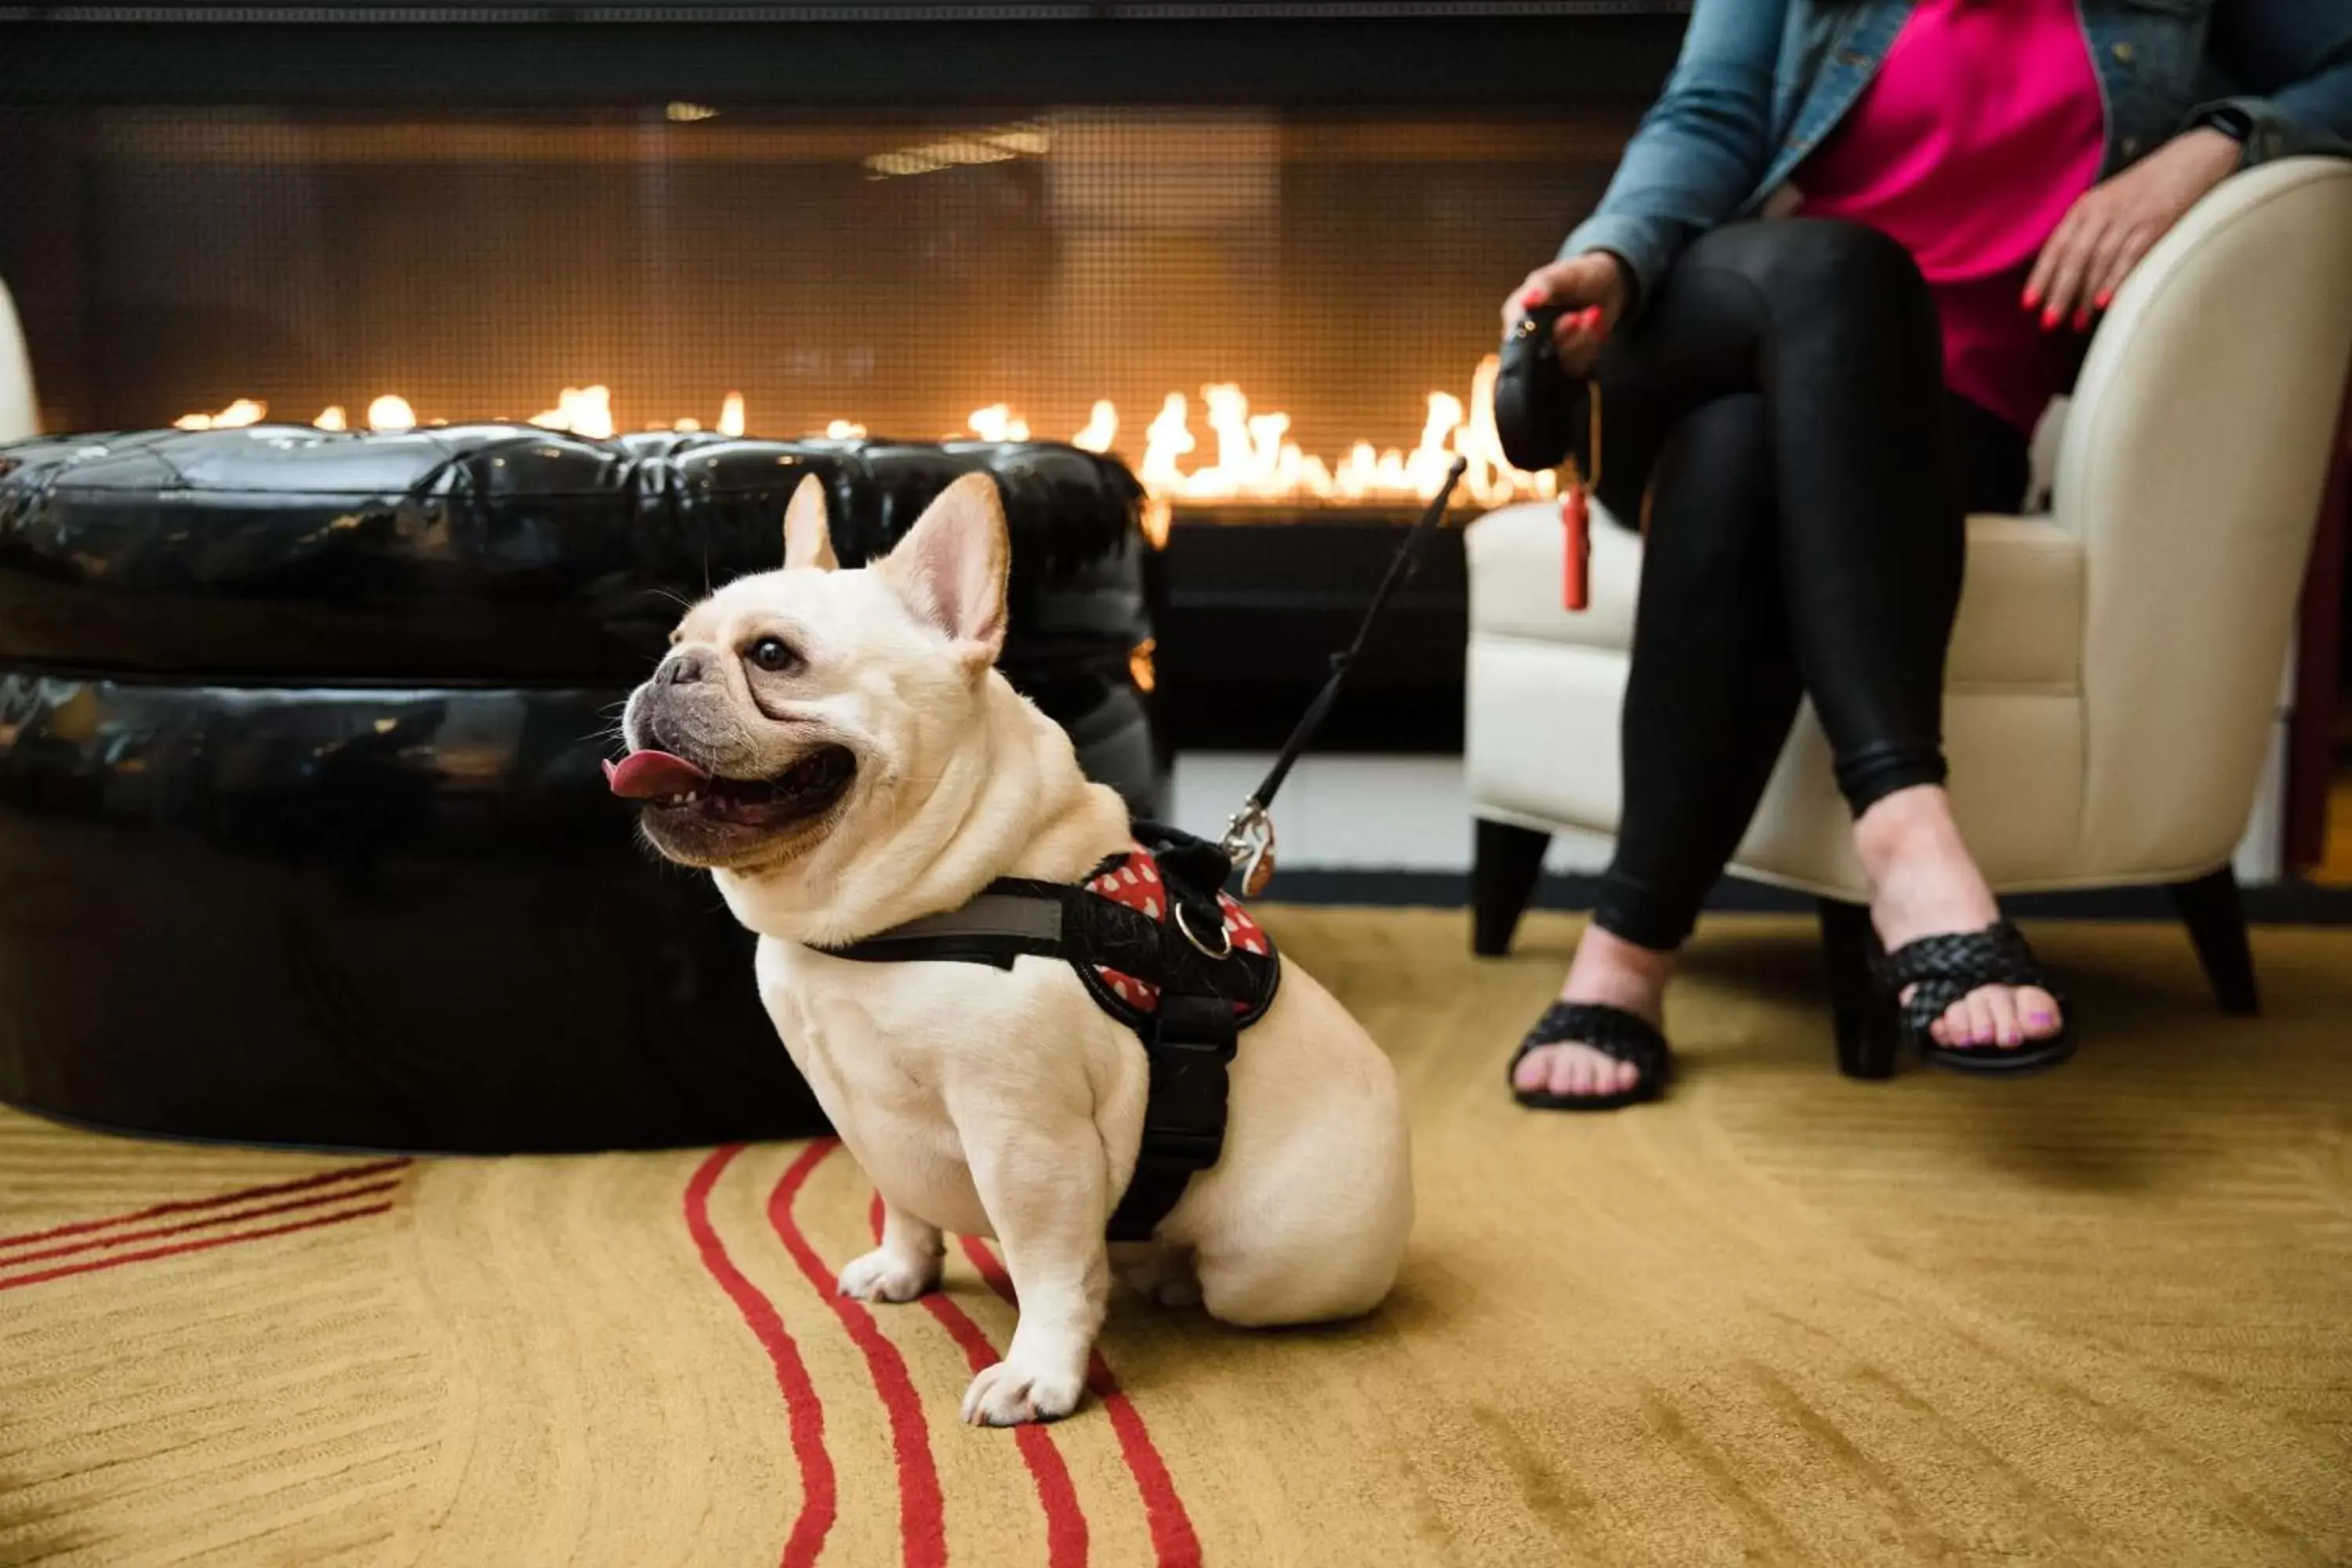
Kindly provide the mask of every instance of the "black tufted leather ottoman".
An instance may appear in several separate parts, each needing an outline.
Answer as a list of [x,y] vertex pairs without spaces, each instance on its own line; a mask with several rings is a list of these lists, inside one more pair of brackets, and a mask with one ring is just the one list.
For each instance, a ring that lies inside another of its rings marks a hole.
[[824,478],[844,563],[880,554],[954,477],[984,468],[1001,484],[1014,543],[1006,674],[1074,735],[1085,767],[1146,810],[1157,804],[1163,763],[1130,657],[1151,631],[1135,481],[1117,462],[1058,445],[779,442],[662,435],[600,441],[499,425],[349,436],[283,427],[48,438],[0,448],[0,1100],[64,1119],[147,1133],[346,1147],[493,1152],[651,1146],[809,1134],[824,1124],[756,1001],[750,944],[705,879],[655,862],[599,775],[621,700],[656,662],[680,603],[732,576],[778,564],[784,505],[804,473]]

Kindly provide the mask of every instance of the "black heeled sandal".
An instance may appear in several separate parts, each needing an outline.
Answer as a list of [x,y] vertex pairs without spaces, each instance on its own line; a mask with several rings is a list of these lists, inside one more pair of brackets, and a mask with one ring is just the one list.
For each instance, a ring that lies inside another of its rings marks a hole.
[[[1528,1109],[1579,1111],[1612,1110],[1656,1099],[1664,1091],[1672,1070],[1672,1050],[1661,1032],[1634,1013],[1607,1005],[1558,1001],[1549,1006],[1520,1043],[1506,1071],[1516,1102]],[[1611,1095],[1576,1096],[1519,1089],[1515,1081],[1516,1068],[1530,1051],[1548,1046],[1581,1045],[1613,1059],[1633,1065],[1640,1076],[1632,1089]]]
[[[2055,1068],[2075,1054],[2075,1038],[2071,1006],[2051,984],[2027,940],[2004,918],[1977,931],[1935,935],[1911,942],[1877,960],[1879,981],[1886,1005],[1896,1010],[1902,1035],[1928,1063],[1955,1071],[1987,1076],[2019,1076]],[[2014,1048],[1991,1046],[1952,1047],[1937,1043],[1928,1029],[1953,1004],[1985,985],[2037,987],[2051,994],[2060,1012],[2061,1026],[2057,1035]],[[1908,1002],[1899,1001],[1905,987],[1914,987]]]

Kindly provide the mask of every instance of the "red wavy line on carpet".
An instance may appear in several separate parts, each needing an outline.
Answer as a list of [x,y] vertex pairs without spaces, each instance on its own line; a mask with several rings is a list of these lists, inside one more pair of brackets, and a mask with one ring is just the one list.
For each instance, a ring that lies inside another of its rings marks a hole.
[[255,1230],[173,1244],[126,1254],[79,1262],[0,1279],[0,1291],[120,1267],[311,1229],[387,1212],[394,1205],[389,1202]]
[[793,1213],[793,1203],[808,1176],[839,1144],[835,1138],[814,1142],[781,1178],[769,1201],[770,1223],[812,1287],[834,1311],[864,1358],[890,1424],[899,1496],[903,1562],[910,1568],[940,1568],[948,1561],[943,1505],[921,1404],[901,1354],[881,1331],[865,1306],[836,1292],[835,1279],[804,1237]]
[[[1045,1426],[1025,1425],[1013,1428],[1015,1443],[1033,1479],[1046,1524],[1049,1568],[1084,1568],[1088,1557],[1089,1529],[1066,1463]],[[965,1353],[969,1368],[976,1374],[1002,1358],[976,1321],[941,1290],[932,1290],[919,1300]],[[877,1192],[869,1208],[869,1223],[878,1244],[884,1226],[883,1200]]]
[[731,1144],[714,1150],[693,1173],[683,1195],[684,1218],[706,1271],[722,1287],[770,1358],[787,1410],[793,1450],[800,1476],[803,1500],[780,1559],[783,1568],[807,1568],[815,1562],[836,1512],[836,1478],[824,1441],[824,1412],[796,1346],[772,1301],[734,1264],[709,1215],[709,1195],[728,1165],[743,1152],[743,1144]]
[[413,1157],[400,1157],[320,1173],[296,1180],[242,1189],[206,1197],[163,1202],[126,1213],[66,1224],[37,1231],[0,1237],[0,1247],[13,1247],[78,1235],[173,1214],[201,1211],[375,1175],[404,1168],[415,1163]]
[[265,1206],[141,1230],[115,1233],[13,1256],[0,1261],[0,1268],[12,1268],[35,1261],[112,1247],[198,1229],[231,1225],[394,1191],[399,1184],[397,1181],[386,1181],[312,1195]]
[[[1122,1390],[1098,1350],[1090,1355],[1088,1386],[1103,1403],[1129,1468],[1143,1502],[1159,1568],[1199,1568],[1202,1557],[1199,1540],[1163,1458],[1150,1436],[1140,1414]],[[960,1237],[965,1254],[992,1290],[1017,1309],[1017,1297],[1005,1268],[979,1237]]]

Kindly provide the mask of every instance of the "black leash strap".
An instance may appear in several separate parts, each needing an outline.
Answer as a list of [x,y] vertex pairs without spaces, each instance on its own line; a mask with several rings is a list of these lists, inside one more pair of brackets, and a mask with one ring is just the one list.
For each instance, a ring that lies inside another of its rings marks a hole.
[[1330,675],[1293,731],[1270,770],[1228,826],[1222,846],[1236,865],[1250,859],[1271,840],[1265,827],[1265,813],[1288,773],[1334,706],[1355,661],[1364,647],[1372,627],[1397,587],[1414,571],[1422,547],[1441,523],[1454,489],[1466,468],[1466,459],[1457,456],[1451,463],[1437,491],[1397,550],[1370,600],[1349,647],[1332,656]]

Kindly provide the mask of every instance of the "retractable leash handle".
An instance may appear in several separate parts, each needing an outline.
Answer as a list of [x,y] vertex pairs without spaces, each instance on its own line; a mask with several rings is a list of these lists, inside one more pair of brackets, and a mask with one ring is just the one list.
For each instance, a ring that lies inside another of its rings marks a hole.
[[1399,584],[1412,573],[1423,544],[1442,522],[1453,491],[1466,469],[1466,459],[1457,455],[1451,463],[1435,494],[1400,545],[1368,605],[1349,646],[1332,656],[1330,675],[1286,741],[1273,767],[1229,822],[1220,845],[1230,862],[1242,869],[1244,896],[1257,898],[1269,884],[1276,870],[1275,829],[1267,810],[1286,775],[1331,710],[1377,618]]
[[[1497,436],[1507,459],[1524,473],[1563,468],[1560,512],[1563,528],[1562,605],[1571,612],[1588,608],[1591,546],[1590,494],[1600,475],[1601,399],[1598,383],[1570,375],[1559,363],[1553,342],[1555,327],[1570,311],[1566,306],[1531,296],[1525,311],[1507,331],[1501,348],[1493,403]],[[1573,453],[1580,405],[1588,412],[1587,463],[1580,468]]]

